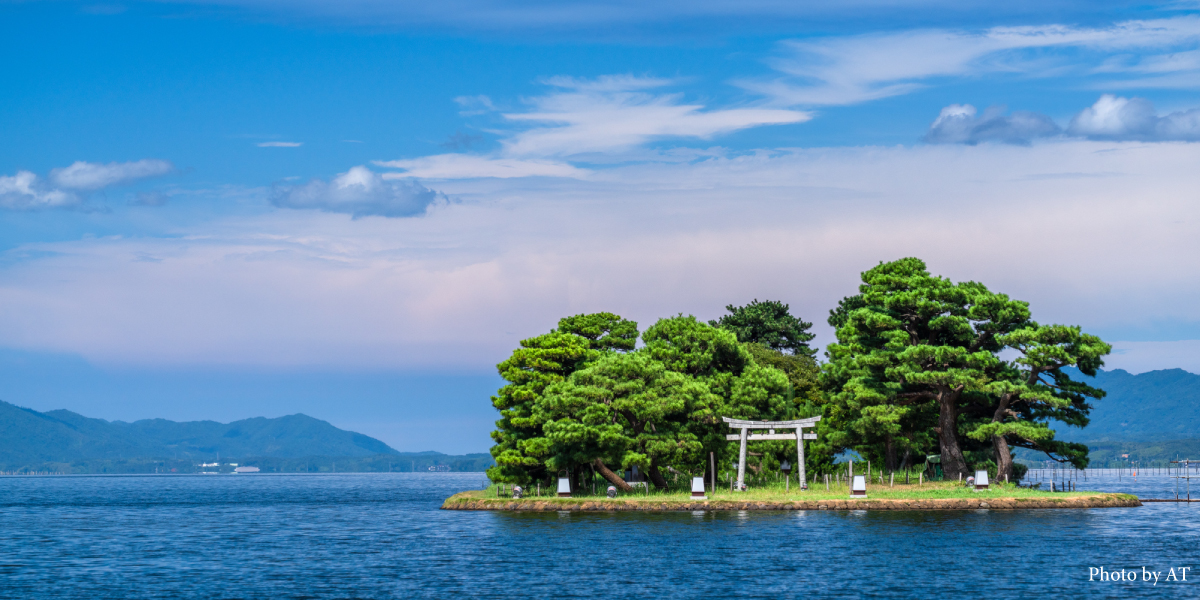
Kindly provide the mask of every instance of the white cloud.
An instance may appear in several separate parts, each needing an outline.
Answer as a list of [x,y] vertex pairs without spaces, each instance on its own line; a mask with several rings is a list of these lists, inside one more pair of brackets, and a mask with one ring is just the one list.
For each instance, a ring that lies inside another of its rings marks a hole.
[[811,119],[811,114],[800,111],[763,108],[735,108],[707,110],[700,104],[684,104],[679,94],[654,94],[643,91],[668,85],[669,80],[631,77],[609,77],[589,81],[555,77],[546,81],[562,90],[530,100],[534,108],[528,112],[510,112],[503,115],[508,121],[531,124],[531,128],[515,134],[501,141],[505,156],[522,157],[557,157],[626,151],[655,140],[687,138],[703,139],[757,126],[801,123]]
[[13,176],[0,176],[0,208],[12,210],[34,210],[50,208],[67,208],[80,206],[81,198],[72,192],[52,188],[44,184],[34,173],[27,171],[19,171]]
[[50,178],[57,187],[70,189],[91,191],[152,177],[166,175],[174,170],[170,162],[153,159],[144,159],[132,162],[100,164],[78,161],[67,167],[51,170]]
[[1200,141],[1200,108],[1176,112],[1160,117],[1150,101],[1140,98],[1126,98],[1105,94],[1092,106],[1085,109],[1075,116],[1068,127],[1068,133],[1098,139],[1164,141],[1171,140]]
[[303,146],[301,142],[262,142],[257,144],[258,147],[284,147],[291,148]]
[[1120,137],[1152,131],[1157,119],[1153,105],[1148,101],[1140,98],[1130,99],[1117,97],[1112,95],[1103,95],[1093,106],[1083,110],[1074,117],[1069,127],[1070,132],[1078,135],[1102,137]]
[[990,141],[1018,144],[1027,144],[1036,139],[1062,134],[1099,140],[1174,141],[1200,141],[1200,109],[1190,109],[1159,116],[1152,103],[1144,98],[1126,98],[1105,93],[1094,104],[1075,115],[1064,132],[1047,116],[1038,113],[1021,111],[1006,116],[1002,108],[994,107],[977,116],[976,107],[969,105],[952,105],[944,107],[923,140],[930,143],[956,143],[973,144]]
[[423,214],[432,203],[445,197],[409,179],[388,181],[364,166],[356,166],[329,181],[315,180],[301,186],[285,186],[277,187],[271,197],[271,203],[278,207],[297,209],[313,209],[329,212],[350,214],[357,218],[367,216],[404,217]]
[[89,209],[87,194],[105,188],[163,175],[174,171],[172,164],[164,160],[146,159],[132,162],[100,164],[78,161],[66,167],[53,169],[47,181],[28,171],[20,171],[12,176],[0,176],[0,209],[16,210],[67,209]]
[[978,115],[975,107],[971,105],[951,105],[942,109],[938,117],[932,124],[924,139],[928,143],[957,143],[974,144],[991,141],[1013,144],[1028,144],[1034,139],[1058,134],[1061,130],[1048,116],[1026,111],[1018,111],[1011,115],[1006,115],[1003,107],[993,107],[986,110],[982,115]]
[[[1091,73],[1121,74],[1129,77],[1149,73],[1197,71],[1196,61],[1189,57],[1179,58],[1175,52],[1131,66],[1115,58],[1130,49],[1148,50],[1192,46],[1200,41],[1200,19],[1193,16],[1159,20],[1131,21],[1096,30],[1056,25],[1037,27],[999,27],[976,33],[941,30],[924,30],[782,42],[782,56],[771,63],[784,77],[741,81],[742,87],[773,97],[776,104],[808,106],[853,104],[908,93],[947,78],[993,73],[1004,73],[1043,76],[1076,70],[1081,61],[1095,60]],[[1067,62],[1066,53],[1092,53]]]
[[[684,103],[679,94],[648,92],[673,84],[673,80],[658,78],[618,75],[587,79],[560,77],[548,78],[543,82],[557,89],[548,94],[530,99],[531,110],[524,112],[503,112],[500,117],[521,129],[508,132],[500,139],[501,149],[489,155],[451,153],[404,160],[374,161],[377,166],[406,170],[404,174],[385,174],[384,179],[397,179],[410,176],[438,179],[546,177],[579,178],[588,176],[591,171],[569,164],[568,160],[594,162],[644,160],[648,157],[646,145],[661,140],[701,140],[754,127],[805,122],[812,118],[808,112],[765,108],[738,108],[708,109],[704,105]],[[469,116],[495,111],[495,104],[486,95],[455,98]]]
[[1200,280],[1179,275],[1200,270],[1200,206],[1192,198],[1200,183],[1200,146],[1077,140],[1053,141],[1024,147],[999,144],[814,149],[722,157],[677,164],[632,164],[596,171],[584,180],[472,179],[448,181],[438,187],[462,200],[417,219],[348,219],[316,211],[278,211],[196,224],[170,237],[109,238],[23,245],[5,253],[0,269],[0,346],[77,353],[97,362],[123,364],[319,365],[367,368],[460,368],[488,371],[525,337],[549,330],[560,316],[607,309],[649,325],[657,318],[682,312],[715,319],[727,304],[766,298],[786,300],[799,315],[815,323],[821,344],[830,340],[823,318],[839,298],[855,292],[859,272],[884,260],[916,255],[926,259],[933,271],[957,280],[976,280],[1030,303],[1039,322],[1080,324],[1090,331],[1127,324],[1132,316],[1147,322],[1200,322]]
[[378,161],[372,163],[378,166],[405,170],[404,174],[390,173],[383,174],[383,179],[396,179],[406,177],[415,177],[427,179],[500,178],[527,177],[556,177],[581,178],[589,174],[588,170],[578,168],[564,162],[530,159],[496,158],[463,154],[443,154],[406,160]]

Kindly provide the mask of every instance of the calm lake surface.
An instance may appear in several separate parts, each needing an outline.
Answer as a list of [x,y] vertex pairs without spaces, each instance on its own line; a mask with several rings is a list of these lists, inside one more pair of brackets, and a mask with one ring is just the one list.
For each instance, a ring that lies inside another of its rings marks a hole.
[[[1200,597],[1200,570],[1188,570],[1187,581],[1166,582],[1168,568],[1200,567],[1200,505],[1154,504],[1128,509],[928,512],[852,512],[512,513],[439,511],[442,500],[456,491],[483,486],[483,474],[424,474],[0,477],[0,598],[505,598],[542,597],[594,598],[723,597],[770,598],[841,597],[901,598],[946,597],[994,598],[1075,596],[1089,598]],[[1174,481],[1162,476],[1116,479],[1115,475],[1080,481],[1080,489],[1130,491],[1148,497],[1173,497]],[[1089,582],[1089,567],[1138,571],[1136,582]],[[1142,568],[1163,573],[1157,585],[1142,581]]]

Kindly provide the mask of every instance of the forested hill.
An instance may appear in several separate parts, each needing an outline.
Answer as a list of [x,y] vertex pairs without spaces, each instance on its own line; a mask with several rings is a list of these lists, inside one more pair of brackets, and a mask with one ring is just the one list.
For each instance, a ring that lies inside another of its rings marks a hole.
[[90,418],[65,410],[56,410],[42,413],[0,401],[0,465],[13,465],[43,462],[71,462],[84,460],[145,458],[208,459],[245,456],[285,458],[311,456],[356,457],[399,453],[381,441],[358,433],[342,430],[326,422],[301,414],[272,418],[252,418],[225,424],[212,421],[177,422],[160,419],[143,420],[130,423]]
[[1090,425],[1082,430],[1071,428],[1059,428],[1058,438],[1077,441],[1130,441],[1143,442],[1200,438],[1200,376],[1180,369],[1168,369],[1133,375],[1123,370],[1101,371],[1096,378],[1078,377],[1083,381],[1105,390],[1108,396],[1094,402]]

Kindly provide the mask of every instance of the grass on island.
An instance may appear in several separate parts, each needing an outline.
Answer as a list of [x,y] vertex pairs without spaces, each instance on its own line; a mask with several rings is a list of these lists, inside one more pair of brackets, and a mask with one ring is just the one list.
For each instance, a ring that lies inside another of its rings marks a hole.
[[[1008,484],[992,484],[988,490],[975,491],[956,481],[945,481],[903,484],[898,482],[892,487],[886,482],[867,486],[867,500],[896,500],[1013,498],[1018,499],[1061,499],[1102,495],[1105,493],[1092,491],[1052,492],[1047,489],[1034,489]],[[714,502],[780,502],[851,499],[846,483],[830,484],[827,492],[824,482],[806,491],[798,491],[793,484],[787,491],[782,483],[751,486],[744,492],[734,492],[727,487],[708,494],[708,500]],[[647,492],[639,488],[635,494],[619,493],[615,501],[660,502],[692,502],[690,491],[682,489],[663,492],[652,489]],[[526,491],[523,500],[576,502],[583,501],[607,501],[604,491],[608,486],[597,483],[597,493],[586,492],[573,494],[572,498],[558,498],[543,486],[541,496],[537,496],[537,486],[531,486]],[[475,490],[461,493],[456,496],[463,499],[487,499],[512,500],[511,486],[495,484],[484,490]]]

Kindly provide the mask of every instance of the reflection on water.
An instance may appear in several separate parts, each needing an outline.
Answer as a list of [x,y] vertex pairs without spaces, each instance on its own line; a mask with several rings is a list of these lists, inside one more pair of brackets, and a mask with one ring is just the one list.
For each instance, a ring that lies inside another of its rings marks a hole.
[[[617,513],[512,513],[439,511],[438,506],[451,492],[483,485],[482,474],[346,474],[306,475],[0,478],[0,598],[279,598],[540,597],[619,598],[725,596],[756,598],[845,597],[998,597],[1071,594],[1103,598],[1200,596],[1193,582],[1154,585],[1088,582],[1089,567],[1152,569],[1199,565],[1200,505],[1152,504],[1133,509],[907,512],[861,511]],[[1174,480],[1144,476],[1137,479],[1092,477],[1078,487],[1172,497]]]

